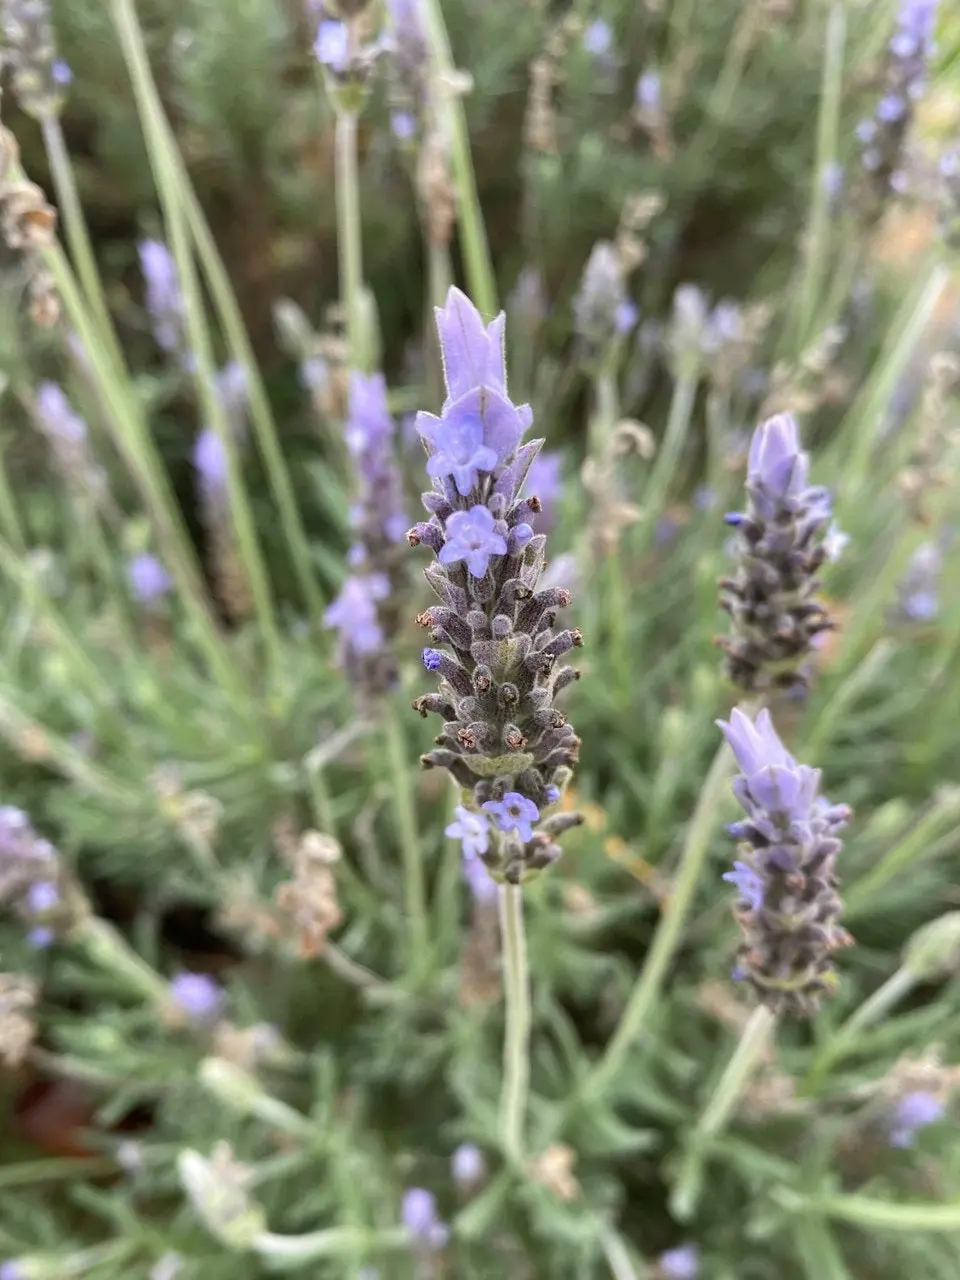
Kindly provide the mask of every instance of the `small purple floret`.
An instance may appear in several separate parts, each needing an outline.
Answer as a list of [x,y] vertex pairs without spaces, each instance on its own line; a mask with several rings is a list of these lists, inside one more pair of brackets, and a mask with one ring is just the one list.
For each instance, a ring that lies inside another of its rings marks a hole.
[[507,792],[501,801],[487,801],[482,806],[483,810],[491,814],[496,818],[500,830],[505,832],[516,831],[520,839],[525,842],[532,839],[532,824],[540,819],[539,809],[535,803],[517,792]]

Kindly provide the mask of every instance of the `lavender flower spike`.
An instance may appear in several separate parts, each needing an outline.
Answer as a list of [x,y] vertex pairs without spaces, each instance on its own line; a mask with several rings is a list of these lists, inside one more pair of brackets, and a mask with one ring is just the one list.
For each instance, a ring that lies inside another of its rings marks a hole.
[[[436,712],[445,721],[435,749],[423,758],[424,767],[446,767],[464,791],[455,832],[498,880],[519,883],[560,856],[554,838],[581,818],[567,813],[540,818],[541,811],[555,803],[577,757],[579,741],[554,702],[557,693],[578,676],[570,667],[558,667],[558,659],[583,643],[579,631],[553,631],[556,610],[570,604],[570,592],[560,587],[540,589],[547,539],[531,526],[542,507],[537,497],[522,497],[523,484],[543,442],[522,443],[532,417],[528,406],[516,406],[507,398],[503,314],[487,324],[463,293],[453,288],[437,317],[448,393],[440,416],[418,414],[417,429],[426,446],[433,488],[422,497],[430,518],[408,532],[410,545],[427,545],[437,557],[424,573],[441,603],[420,614],[418,623],[430,631],[432,646],[423,651],[424,666],[439,677],[439,691],[415,700],[420,713]],[[493,816],[479,841],[469,838],[480,810]]]
[[185,322],[184,303],[175,262],[167,246],[159,241],[149,239],[139,242],[138,252],[146,289],[146,306],[151,318],[155,340],[162,350],[169,353],[181,353],[184,342],[184,326]]
[[820,771],[797,763],[780,741],[767,710],[761,710],[754,721],[737,708],[728,722],[718,721],[742,771],[733,783],[733,792],[748,818],[730,826],[731,833],[740,840],[741,858],[724,878],[735,884],[740,896],[736,911],[743,933],[735,974],[749,982],[770,1010],[808,1016],[814,1012],[822,995],[833,990],[838,980],[832,966],[832,952],[853,941],[838,921],[841,908],[835,864],[843,845],[838,835],[852,815],[846,805],[833,805],[819,794]]
[[761,424],[754,434],[749,452],[747,486],[747,511],[728,514],[727,522],[737,530],[736,548],[738,563],[736,576],[720,580],[720,603],[733,619],[733,634],[718,641],[726,655],[726,674],[738,687],[754,693],[776,688],[805,694],[809,678],[805,666],[819,634],[834,627],[816,593],[819,583],[815,575],[828,556],[825,541],[831,513],[828,491],[808,484],[809,457],[800,447],[797,423],[790,414],[780,414]]

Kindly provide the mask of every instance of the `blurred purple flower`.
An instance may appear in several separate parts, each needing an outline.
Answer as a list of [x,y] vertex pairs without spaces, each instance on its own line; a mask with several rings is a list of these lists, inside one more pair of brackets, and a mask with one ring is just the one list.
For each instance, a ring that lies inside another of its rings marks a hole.
[[422,1188],[411,1188],[404,1194],[400,1214],[402,1225],[413,1234],[419,1247],[429,1251],[438,1251],[445,1246],[449,1238],[449,1228],[439,1217],[436,1200],[432,1193]]
[[40,881],[31,885],[25,894],[25,902],[30,912],[39,915],[53,910],[60,904],[60,895],[54,882]]
[[742,901],[750,910],[756,911],[760,909],[763,904],[764,895],[763,884],[759,876],[755,870],[741,861],[734,861],[734,870],[723,875],[721,879],[734,885],[739,893]]
[[899,1148],[907,1148],[913,1145],[917,1133],[922,1129],[934,1124],[943,1117],[945,1109],[942,1101],[928,1091],[918,1090],[906,1094],[898,1100],[888,1121],[888,1141],[891,1146]]
[[479,1147],[471,1143],[463,1143],[456,1148],[451,1157],[451,1172],[454,1182],[460,1187],[469,1189],[481,1181],[486,1176],[487,1168],[483,1154]]
[[141,553],[131,558],[127,567],[128,577],[134,596],[140,603],[148,605],[155,602],[170,592],[172,585],[172,580],[159,559],[150,553]]
[[384,634],[378,618],[377,604],[390,596],[389,580],[382,574],[348,576],[335,601],[324,611],[325,626],[338,629],[344,650],[362,655],[374,653],[384,643]]
[[492,877],[483,860],[477,856],[464,856],[462,864],[463,875],[472,896],[476,902],[483,904],[490,904],[496,901],[498,893],[497,883]]
[[157,240],[147,239],[140,242],[138,248],[140,263],[146,286],[146,306],[151,318],[155,340],[162,350],[172,354],[183,347],[184,317],[184,303],[175,261],[166,245]]
[[700,1270],[700,1260],[698,1248],[692,1244],[685,1244],[663,1252],[657,1261],[658,1280],[697,1280]]
[[485,816],[470,811],[462,805],[457,805],[455,810],[456,820],[445,828],[445,833],[448,838],[459,839],[462,843],[463,857],[473,858],[486,853],[489,845],[489,823]]
[[198,434],[193,451],[193,462],[203,491],[209,494],[224,492],[227,482],[228,472],[226,451],[223,443],[214,428],[206,428]]
[[603,19],[596,19],[588,24],[583,33],[583,47],[591,56],[600,57],[609,54],[613,46],[613,33],[609,23]]
[[327,18],[320,23],[314,46],[314,53],[320,64],[336,74],[345,73],[350,64],[349,47],[349,36],[346,24],[335,19]]
[[190,1021],[197,1023],[210,1023],[216,1020],[222,1011],[225,1001],[225,994],[215,980],[206,974],[183,972],[169,982],[168,991],[172,1001]]
[[648,69],[639,76],[635,88],[635,102],[638,108],[645,113],[651,114],[659,111],[662,99],[662,81],[659,71]]
[[530,467],[527,477],[527,489],[530,494],[537,497],[542,505],[542,511],[534,516],[533,525],[536,532],[546,534],[555,526],[557,518],[557,508],[562,495],[562,479],[563,457],[559,452],[541,451],[534,460]]

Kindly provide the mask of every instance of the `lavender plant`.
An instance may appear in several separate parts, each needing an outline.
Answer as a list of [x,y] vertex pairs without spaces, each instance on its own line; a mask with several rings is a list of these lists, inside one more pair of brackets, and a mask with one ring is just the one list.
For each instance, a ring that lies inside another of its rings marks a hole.
[[[914,95],[939,77],[929,6],[904,6],[888,49],[889,13],[759,5],[608,6],[595,12],[452,3],[247,5],[228,21],[198,6],[147,7],[13,4],[6,68],[27,112],[0,135],[0,228],[13,252],[0,298],[0,589],[6,622],[0,653],[0,856],[1,1276],[238,1280],[284,1271],[372,1280],[527,1274],[578,1280],[786,1275],[954,1280],[959,1187],[949,1145],[957,1092],[957,912],[948,909],[958,844],[955,414],[940,265],[878,266],[848,156],[855,119],[876,106],[875,53],[906,96],[911,136],[927,127]],[[417,605],[403,547],[410,438],[426,447],[426,516],[408,536],[433,553]],[[416,720],[394,706],[424,665],[437,682],[414,705],[442,721],[417,773]],[[731,619],[723,671],[711,656],[716,567],[728,550],[736,564],[720,591]],[[894,415],[903,369],[930,364],[931,393],[915,413]],[[566,663],[581,637],[560,620],[574,584],[589,647],[581,683]],[[788,410],[802,419],[818,474],[836,485],[841,533]],[[76,76],[57,90],[51,20]],[[497,288],[510,282],[510,388]],[[289,347],[275,356],[267,334],[280,297]],[[719,524],[747,464],[747,507]],[[899,124],[889,103],[875,114],[878,132]],[[552,443],[529,440],[534,412]],[[126,67],[134,106],[118,109]],[[414,609],[428,641],[417,662]]]

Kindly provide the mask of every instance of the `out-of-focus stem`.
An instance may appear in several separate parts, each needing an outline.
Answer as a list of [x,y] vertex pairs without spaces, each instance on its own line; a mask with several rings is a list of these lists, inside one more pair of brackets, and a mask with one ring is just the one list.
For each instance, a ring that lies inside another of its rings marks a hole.
[[819,1049],[799,1087],[800,1094],[807,1096],[815,1095],[831,1067],[846,1054],[856,1040],[857,1033],[881,1019],[916,987],[919,979],[905,967],[901,967],[880,987],[868,997]]
[[776,1023],[776,1015],[765,1005],[760,1005],[754,1011],[733,1054],[730,1059],[710,1100],[690,1138],[677,1181],[670,1198],[671,1213],[680,1221],[688,1221],[696,1210],[703,1184],[704,1165],[710,1142],[723,1130],[754,1071],[768,1048]]
[[500,1107],[500,1136],[504,1156],[518,1168],[522,1167],[524,1155],[524,1133],[529,1087],[529,1066],[531,1014],[528,965],[523,914],[523,891],[521,885],[503,884],[498,888],[501,932],[503,987],[505,1011],[505,1029],[502,1089]]
[[429,956],[429,940],[425,882],[423,860],[414,804],[414,783],[408,767],[406,738],[396,708],[387,708],[387,750],[396,819],[403,863],[405,904],[411,951],[411,970],[416,974],[421,974]]
[[581,1092],[588,1097],[601,1097],[624,1068],[626,1060],[660,994],[663,979],[681,941],[683,929],[702,871],[733,764],[732,754],[725,742],[718,750],[703,785],[685,839],[678,871],[643,966],[619,1023],[604,1053],[587,1077]]
[[58,209],[61,216],[72,258],[88,304],[93,312],[106,348],[119,365],[117,343],[93,249],[78,193],[73,170],[58,115],[45,115],[41,121],[44,143],[56,193]]
[[339,109],[336,114],[335,149],[337,229],[340,295],[345,317],[350,367],[365,369],[365,357],[362,329],[362,298],[363,278],[357,140],[358,116],[352,111]]
[[[446,113],[451,147],[451,157],[457,189],[460,234],[468,286],[473,302],[484,315],[491,317],[496,314],[498,307],[496,283],[473,166],[465,111],[461,97],[449,90],[445,94],[441,109]],[[449,82],[455,71],[455,67],[440,0],[424,0],[423,11],[432,58],[441,77]]]

